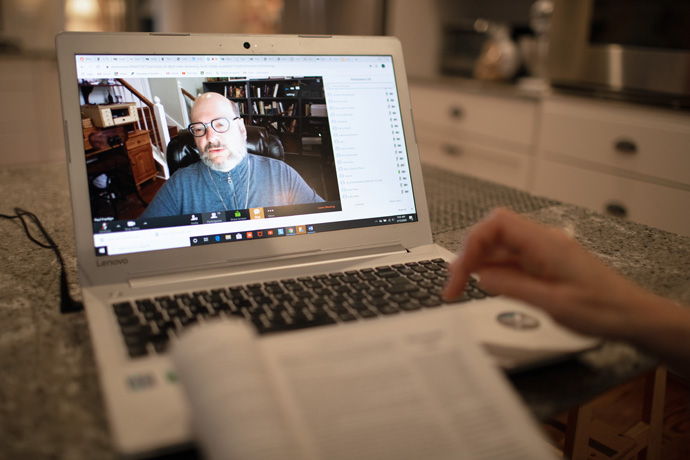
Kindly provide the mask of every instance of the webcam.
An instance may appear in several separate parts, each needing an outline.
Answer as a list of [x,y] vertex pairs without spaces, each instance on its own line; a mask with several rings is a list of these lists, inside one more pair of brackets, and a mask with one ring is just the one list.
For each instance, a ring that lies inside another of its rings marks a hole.
[[245,49],[249,49],[251,45],[250,44],[249,42],[244,42],[243,46],[244,46]]

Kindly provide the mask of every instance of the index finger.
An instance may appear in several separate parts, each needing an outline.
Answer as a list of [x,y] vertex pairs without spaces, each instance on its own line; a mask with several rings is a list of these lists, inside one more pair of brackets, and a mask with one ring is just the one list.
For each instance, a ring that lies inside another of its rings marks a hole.
[[512,258],[519,258],[520,254],[536,246],[539,241],[539,233],[544,230],[540,225],[503,208],[497,208],[471,230],[459,255],[452,263],[449,268],[450,275],[444,295],[447,299],[454,298],[460,295],[470,274],[477,271],[484,266],[502,260],[506,261]]

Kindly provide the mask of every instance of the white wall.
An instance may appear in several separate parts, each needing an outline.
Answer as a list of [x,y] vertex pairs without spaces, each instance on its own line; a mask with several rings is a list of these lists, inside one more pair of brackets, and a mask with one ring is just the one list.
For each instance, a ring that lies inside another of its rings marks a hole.
[[0,132],[0,165],[17,164],[32,164],[65,160],[61,110],[58,83],[57,65],[53,58],[32,58],[0,56]]
[[431,77],[439,75],[440,63],[441,37],[441,15],[436,1],[398,0],[389,0],[388,7],[388,17],[386,27],[386,34],[395,36],[401,41],[408,77]]
[[65,0],[2,0],[2,25],[0,29],[2,38],[9,39],[18,43],[23,51],[54,51],[54,36],[65,29]]
[[[184,119],[182,111],[185,110],[180,104],[180,95],[178,85],[178,80],[174,78],[153,78],[148,80],[152,96],[158,96],[165,109],[167,115],[171,118],[181,127],[185,127]],[[195,96],[202,91],[203,78],[183,78],[179,80],[183,88]]]
[[153,18],[157,31],[162,32],[213,33],[238,33],[243,31],[243,8],[241,0],[153,0],[152,5]]

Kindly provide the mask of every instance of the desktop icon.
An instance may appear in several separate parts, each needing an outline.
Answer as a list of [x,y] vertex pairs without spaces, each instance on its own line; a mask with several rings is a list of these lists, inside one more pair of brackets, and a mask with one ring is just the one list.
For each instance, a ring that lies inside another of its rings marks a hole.
[[234,217],[238,218],[241,217],[241,212],[239,211],[235,211],[234,216]]

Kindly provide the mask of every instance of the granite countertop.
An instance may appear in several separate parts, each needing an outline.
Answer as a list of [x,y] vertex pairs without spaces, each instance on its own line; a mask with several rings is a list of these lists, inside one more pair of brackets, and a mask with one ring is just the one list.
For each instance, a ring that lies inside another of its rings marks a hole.
[[[116,459],[111,446],[84,312],[63,315],[59,313],[59,265],[52,251],[40,248],[27,240],[19,223],[2,220],[1,226],[4,237],[0,250],[3,262],[0,279],[0,458]],[[496,206],[507,206],[538,221],[569,228],[582,244],[620,272],[647,288],[685,304],[690,304],[690,239],[629,222],[625,222],[576,207],[537,197],[506,187],[433,168],[425,168],[424,173],[433,231],[436,242],[454,251],[458,250],[469,227]],[[512,381],[536,416],[542,420],[652,368],[657,361],[624,344],[607,342],[600,348],[569,362],[511,376]],[[72,294],[79,298],[72,222],[66,168],[62,163],[43,166],[0,168],[1,214],[10,214],[16,206],[36,213],[63,253]]]

